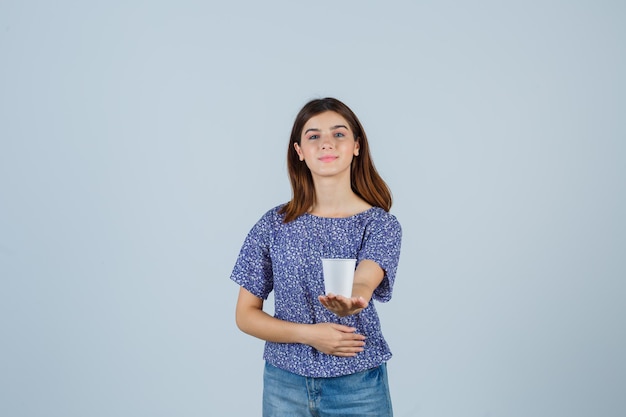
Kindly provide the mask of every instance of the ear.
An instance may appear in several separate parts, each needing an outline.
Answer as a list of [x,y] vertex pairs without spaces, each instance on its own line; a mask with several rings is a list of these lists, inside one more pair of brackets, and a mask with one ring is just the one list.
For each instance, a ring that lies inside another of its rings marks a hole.
[[354,153],[353,151],[354,156],[358,156],[359,155],[360,147],[360,140],[358,137],[356,141],[355,140]]
[[300,147],[297,142],[294,142],[294,148],[299,157],[300,162],[301,161],[304,161],[304,156]]

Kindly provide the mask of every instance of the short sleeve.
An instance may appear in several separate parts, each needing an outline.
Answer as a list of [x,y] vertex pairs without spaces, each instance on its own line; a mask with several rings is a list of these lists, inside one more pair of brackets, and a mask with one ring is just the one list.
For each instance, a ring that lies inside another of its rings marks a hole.
[[273,288],[273,280],[272,265],[269,253],[272,227],[271,212],[268,212],[255,224],[248,234],[242,246],[231,275],[232,280],[259,298],[266,299]]
[[383,280],[376,289],[373,294],[373,298],[381,302],[388,302],[391,298],[400,254],[402,231],[400,224],[394,216],[386,212],[380,216],[373,218],[366,228],[364,233],[362,245],[358,255],[358,261],[367,259],[374,261],[384,270],[385,274]]

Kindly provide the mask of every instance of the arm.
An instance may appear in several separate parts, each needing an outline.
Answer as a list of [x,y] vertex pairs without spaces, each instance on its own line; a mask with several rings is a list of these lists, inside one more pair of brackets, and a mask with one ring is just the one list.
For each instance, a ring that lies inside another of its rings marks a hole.
[[303,324],[286,321],[271,316],[263,311],[263,301],[241,286],[236,307],[236,322],[240,330],[255,337],[271,342],[282,343],[300,343],[309,345],[324,353],[345,357],[354,356],[363,350],[365,336],[355,333],[355,328],[332,323]]
[[324,307],[341,317],[356,314],[366,308],[370,301],[374,291],[382,281],[384,277],[384,271],[377,263],[371,260],[364,260],[359,263],[355,273],[351,299],[340,295],[329,294],[317,297]]

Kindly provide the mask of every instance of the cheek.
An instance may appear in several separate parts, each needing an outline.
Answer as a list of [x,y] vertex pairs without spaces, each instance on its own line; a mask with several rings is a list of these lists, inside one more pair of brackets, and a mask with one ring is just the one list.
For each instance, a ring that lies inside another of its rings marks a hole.
[[353,153],[357,151],[358,149],[358,145],[355,143],[343,143],[341,149],[347,153]]
[[315,147],[310,145],[306,145],[300,148],[301,150],[301,154],[306,157],[312,155],[314,155],[316,151]]
[[296,143],[294,143],[294,150],[299,158],[301,159],[303,156],[303,151],[301,147]]

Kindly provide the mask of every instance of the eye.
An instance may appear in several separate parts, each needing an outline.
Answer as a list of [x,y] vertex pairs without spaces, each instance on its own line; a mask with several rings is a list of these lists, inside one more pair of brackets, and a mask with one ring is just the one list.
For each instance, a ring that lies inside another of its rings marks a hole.
[[337,137],[342,138],[340,137],[345,137],[345,134],[341,132],[336,132],[334,136]]
[[318,139],[319,137],[319,135],[314,134],[312,135],[311,135],[307,138],[310,140]]

